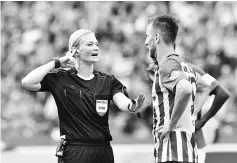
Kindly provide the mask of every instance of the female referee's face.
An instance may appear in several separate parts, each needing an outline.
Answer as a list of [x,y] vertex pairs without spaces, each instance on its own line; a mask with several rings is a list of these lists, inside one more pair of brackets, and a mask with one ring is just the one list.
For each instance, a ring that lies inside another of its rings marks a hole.
[[99,56],[99,51],[98,42],[94,34],[92,32],[91,34],[85,35],[80,42],[79,51],[78,49],[80,56],[80,60],[87,63],[92,64],[90,63],[95,63],[99,61],[98,54]]

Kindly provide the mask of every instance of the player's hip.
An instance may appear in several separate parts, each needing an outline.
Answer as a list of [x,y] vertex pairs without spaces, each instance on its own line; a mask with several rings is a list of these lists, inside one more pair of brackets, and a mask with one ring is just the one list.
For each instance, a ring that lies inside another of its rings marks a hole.
[[162,140],[164,141],[159,141],[159,140],[156,136],[155,139],[154,155],[156,159],[156,162],[178,161],[181,162],[196,162],[197,158],[197,149],[196,144],[193,138],[193,136],[188,133],[184,131],[173,131]]

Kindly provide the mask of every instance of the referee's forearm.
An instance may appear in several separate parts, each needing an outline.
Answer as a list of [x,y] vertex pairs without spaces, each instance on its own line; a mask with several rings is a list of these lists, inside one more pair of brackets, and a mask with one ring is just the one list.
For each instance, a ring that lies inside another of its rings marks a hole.
[[113,96],[113,100],[116,105],[120,110],[125,111],[129,111],[128,106],[132,104],[130,103],[132,103],[130,99],[126,97],[123,93],[117,93]]
[[50,71],[54,69],[55,64],[54,61],[50,61],[50,62],[39,67],[33,70],[28,74],[27,75],[27,76],[22,79],[22,85],[25,86],[36,84],[40,83],[43,79],[46,74]]

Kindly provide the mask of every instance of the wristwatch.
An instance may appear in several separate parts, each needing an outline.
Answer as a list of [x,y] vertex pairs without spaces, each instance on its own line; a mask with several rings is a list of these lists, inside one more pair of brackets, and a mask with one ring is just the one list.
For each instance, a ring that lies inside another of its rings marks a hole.
[[53,58],[52,59],[55,63],[55,69],[59,68],[60,66],[60,61],[58,57]]
[[[132,101],[131,99],[132,105],[136,105],[137,104],[136,100],[132,99]],[[130,109],[130,103],[128,106],[128,110],[131,112],[137,112]]]

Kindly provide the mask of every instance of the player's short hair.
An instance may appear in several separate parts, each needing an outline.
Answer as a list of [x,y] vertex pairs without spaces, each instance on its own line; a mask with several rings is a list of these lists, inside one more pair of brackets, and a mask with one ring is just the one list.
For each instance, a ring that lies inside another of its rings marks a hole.
[[86,35],[93,33],[95,33],[91,31],[86,29],[80,29],[78,30],[71,34],[71,35],[69,39],[69,52],[72,48],[77,47],[78,47],[81,39]]
[[152,24],[152,26],[154,29],[159,31],[158,33],[160,34],[165,44],[174,44],[175,42],[178,31],[178,24],[177,20],[173,17],[168,15],[164,15],[160,16],[159,15],[155,15],[148,20],[148,24]]

